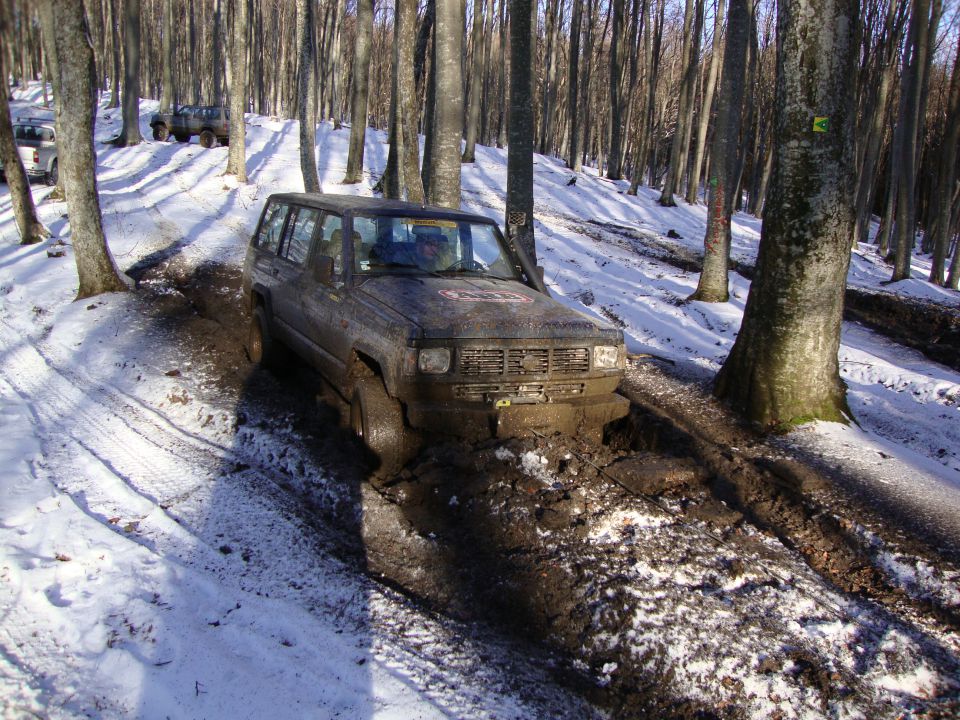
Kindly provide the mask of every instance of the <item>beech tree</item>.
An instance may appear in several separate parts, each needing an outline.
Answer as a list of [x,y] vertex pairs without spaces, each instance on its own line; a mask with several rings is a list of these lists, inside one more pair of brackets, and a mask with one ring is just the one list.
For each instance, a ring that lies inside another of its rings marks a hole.
[[299,51],[298,62],[298,107],[300,146],[300,165],[306,192],[321,192],[316,160],[316,97],[314,32],[314,0],[297,0],[297,43]]
[[850,260],[849,244],[854,222],[852,189],[855,65],[858,0],[781,0],[778,7],[778,41],[774,165],[755,273],[738,337],[716,379],[715,393],[760,426],[789,425],[817,418],[845,422],[851,417],[839,373],[838,353],[846,277]]
[[731,234],[730,224],[733,208],[734,192],[736,185],[734,176],[740,130],[744,90],[746,57],[753,5],[753,0],[730,0],[729,16],[721,86],[719,95],[713,142],[711,148],[712,157],[708,185],[708,215],[704,246],[704,262],[697,289],[690,299],[711,302],[726,302],[729,296],[728,275]]
[[436,8],[434,41],[436,62],[432,73],[436,78],[433,128],[434,148],[431,156],[430,181],[428,200],[431,204],[459,209],[461,189],[461,155],[460,148],[464,105],[460,59],[461,55],[463,28],[462,6],[460,0],[436,0]]
[[508,235],[536,264],[536,252],[533,219],[533,146],[534,124],[532,79],[531,14],[531,0],[511,0],[510,41],[511,63],[509,117],[508,132],[509,136],[507,172],[506,225]]
[[79,285],[77,300],[102,293],[127,290],[127,286],[122,279],[107,246],[103,230],[96,180],[96,158],[93,145],[94,93],[91,80],[94,76],[93,54],[82,0],[57,0],[53,5],[54,33],[58,63],[60,96],[56,111],[58,118],[58,153],[66,191],[72,243],[78,274]]
[[354,184],[362,181],[365,134],[367,124],[370,52],[373,18],[373,0],[357,0],[357,11],[352,80],[351,107],[351,127],[346,174],[343,180],[343,184]]
[[141,45],[140,28],[140,0],[125,0],[123,58],[124,56],[124,79],[121,105],[122,109],[123,126],[119,135],[114,142],[117,146],[124,147],[138,144],[143,140],[139,127],[140,71],[140,49]]
[[247,45],[246,41],[247,23],[247,0],[234,0],[234,13],[230,47],[231,87],[229,102],[230,114],[229,131],[230,139],[227,163],[224,174],[235,176],[238,182],[246,183],[248,179],[246,170],[245,127],[244,118],[247,107]]

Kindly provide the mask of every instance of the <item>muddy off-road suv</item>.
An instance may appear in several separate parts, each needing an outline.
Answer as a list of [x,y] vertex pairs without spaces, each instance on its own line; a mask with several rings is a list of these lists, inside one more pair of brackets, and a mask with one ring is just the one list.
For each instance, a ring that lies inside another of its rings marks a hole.
[[468,437],[516,436],[532,429],[600,437],[604,425],[627,414],[630,403],[615,392],[625,368],[625,350],[621,330],[568,308],[548,296],[538,267],[504,239],[495,222],[474,214],[381,199],[317,194],[278,194],[268,198],[246,256],[242,284],[251,315],[248,348],[251,361],[282,368],[283,348],[290,348],[316,368],[350,403],[351,427],[380,459],[380,473],[395,473],[411,456],[424,430]]
[[226,107],[185,105],[171,113],[156,113],[152,115],[150,123],[153,130],[153,139],[165,142],[171,134],[179,142],[188,142],[191,136],[198,135],[201,146],[208,148],[214,147],[218,142],[223,145],[229,145],[229,111]]

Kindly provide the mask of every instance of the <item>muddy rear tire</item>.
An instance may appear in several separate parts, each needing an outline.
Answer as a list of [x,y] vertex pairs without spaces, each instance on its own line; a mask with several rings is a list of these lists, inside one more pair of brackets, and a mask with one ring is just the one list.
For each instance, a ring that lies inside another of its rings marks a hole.
[[164,142],[168,139],[170,134],[169,130],[164,124],[158,124],[153,127],[153,138],[157,141]]
[[381,380],[377,377],[367,377],[359,380],[356,384],[351,401],[350,414],[351,427],[356,435],[379,458],[379,464],[374,473],[376,477],[381,478],[395,474],[400,471],[408,458],[409,451],[401,404],[396,400],[389,397]]
[[202,147],[209,149],[214,147],[217,143],[216,136],[209,130],[203,130],[199,136],[199,141]]

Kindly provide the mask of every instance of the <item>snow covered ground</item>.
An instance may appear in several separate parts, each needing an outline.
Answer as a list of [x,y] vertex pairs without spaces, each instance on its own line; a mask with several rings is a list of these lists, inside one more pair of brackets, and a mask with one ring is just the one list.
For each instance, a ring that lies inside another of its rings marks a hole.
[[[237,414],[202,370],[186,366],[177,349],[152,332],[133,295],[120,294],[75,303],[76,273],[72,256],[48,259],[45,245],[20,247],[5,184],[0,189],[0,704],[6,716],[190,718],[321,717],[588,717],[595,711],[551,684],[533,660],[526,662],[510,649],[468,638],[456,624],[424,613],[402,598],[345,568],[332,554],[323,531],[306,532],[291,498],[270,481],[270,444],[236,444]],[[628,198],[625,185],[584,173],[572,187],[562,162],[536,157],[537,246],[551,292],[575,308],[622,321],[630,353],[654,353],[707,374],[716,372],[734,341],[750,283],[734,274],[730,304],[682,303],[695,288],[697,277],[637,251],[638,236],[695,250],[703,243],[704,206],[661,208],[652,189]],[[227,149],[150,141],[124,150],[101,144],[120,128],[119,111],[100,110],[96,132],[100,197],[108,243],[121,269],[175,247],[189,267],[211,260],[239,264],[264,200],[271,192],[302,191],[295,122],[248,115],[248,185],[223,177]],[[885,479],[911,494],[918,483],[931,487],[931,503],[956,508],[960,485],[960,375],[859,326],[845,323],[840,358],[858,428],[819,423],[794,434],[791,441],[844,461],[881,463],[892,469]],[[321,182],[326,192],[370,194],[388,153],[383,133],[367,133],[365,182],[343,187],[348,132],[324,123],[316,134]],[[502,220],[507,152],[478,146],[476,164],[463,166],[463,207]],[[878,691],[921,697],[957,687],[921,659],[874,674]],[[949,607],[960,607],[959,578],[899,565],[891,555],[890,570],[937,593]],[[855,252],[849,283],[878,290],[890,273],[864,245]],[[739,214],[733,222],[735,259],[752,263],[760,231],[759,220]],[[44,202],[48,188],[32,186],[42,219],[58,239],[71,243],[65,203]],[[960,307],[960,294],[914,279],[882,289]],[[142,101],[141,130],[149,138],[148,118],[157,103]],[[925,278],[929,263],[917,255],[913,275]],[[957,654],[957,637],[945,638],[946,652]],[[818,631],[840,635],[851,631],[840,626]],[[16,106],[26,111],[38,91]]]

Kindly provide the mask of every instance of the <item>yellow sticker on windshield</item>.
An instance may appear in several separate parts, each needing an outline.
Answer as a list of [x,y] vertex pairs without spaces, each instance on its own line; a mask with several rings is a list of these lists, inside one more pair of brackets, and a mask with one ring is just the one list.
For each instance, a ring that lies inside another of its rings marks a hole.
[[430,218],[410,218],[402,220],[403,224],[411,226],[425,226],[445,228],[456,228],[457,225],[455,221],[449,220]]

